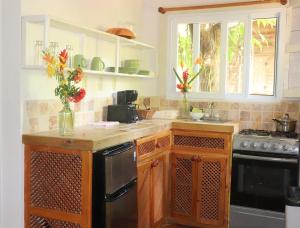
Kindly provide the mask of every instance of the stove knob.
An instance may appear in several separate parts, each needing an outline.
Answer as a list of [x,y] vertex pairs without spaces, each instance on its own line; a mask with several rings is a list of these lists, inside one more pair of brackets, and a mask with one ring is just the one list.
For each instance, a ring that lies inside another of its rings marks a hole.
[[265,149],[265,150],[270,148],[271,146],[271,144],[269,143],[263,143],[261,147],[263,148],[261,149]]
[[252,148],[255,149],[259,147],[259,143],[257,142],[253,142],[251,145]]
[[284,145],[283,148],[284,151],[289,151],[293,148],[289,145]]
[[273,144],[272,147],[273,150],[282,150],[282,145],[280,144]]
[[245,141],[241,142],[240,146],[243,148],[245,148],[249,147],[249,142],[248,141]]

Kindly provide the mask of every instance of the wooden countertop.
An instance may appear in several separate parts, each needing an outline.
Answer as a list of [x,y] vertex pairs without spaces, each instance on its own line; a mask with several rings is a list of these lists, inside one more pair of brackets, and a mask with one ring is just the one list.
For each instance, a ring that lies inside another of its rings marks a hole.
[[75,129],[74,135],[70,136],[59,136],[58,130],[43,132],[32,134],[23,134],[22,140],[24,144],[52,146],[68,149],[90,151],[94,152],[105,148],[146,136],[161,132],[161,131],[173,128],[185,130],[196,130],[209,131],[233,133],[238,132],[238,123],[229,122],[225,123],[219,123],[197,122],[189,120],[161,120],[157,119],[155,120],[145,120],[130,124],[121,124],[117,126],[109,128],[102,128],[91,126],[87,126],[79,127]]

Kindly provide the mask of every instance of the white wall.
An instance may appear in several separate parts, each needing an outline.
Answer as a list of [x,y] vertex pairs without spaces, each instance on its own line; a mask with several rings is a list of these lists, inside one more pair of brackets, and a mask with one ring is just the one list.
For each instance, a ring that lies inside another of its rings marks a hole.
[[[139,0],[110,0],[109,3],[105,0],[44,0],[22,0],[22,15],[32,15],[47,14],[72,22],[94,28],[99,28],[104,30],[110,27],[114,27],[126,24],[133,24],[137,36],[137,40],[142,41],[157,46],[158,40],[158,15],[157,8],[153,7],[147,0],[143,1]],[[115,79],[101,78],[93,76],[87,76],[87,81],[86,86],[89,96],[96,97],[101,96],[101,94],[109,95],[114,91],[125,89],[137,89],[140,95],[154,96],[158,94],[157,87],[158,79],[148,79],[120,78]],[[54,80],[50,82],[44,71],[36,71],[22,70],[22,95],[23,99],[55,99],[53,90],[56,84]],[[48,87],[41,87],[40,84],[46,84]]]
[[23,228],[23,155],[22,151],[20,130],[21,126],[20,119],[20,49],[20,0],[1,0],[2,6],[0,15],[1,43],[2,48],[0,52],[1,57],[2,69],[0,66],[0,81],[1,117],[0,121],[1,141],[1,165],[2,169],[1,184],[1,207],[0,228]]

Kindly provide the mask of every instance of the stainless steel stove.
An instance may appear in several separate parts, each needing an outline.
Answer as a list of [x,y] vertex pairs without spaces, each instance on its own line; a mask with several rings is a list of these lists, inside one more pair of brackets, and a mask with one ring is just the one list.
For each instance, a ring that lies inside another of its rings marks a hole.
[[232,174],[231,197],[231,228],[263,228],[267,227],[278,228],[284,228],[284,219],[285,199],[287,192],[289,186],[299,185],[299,136],[295,133],[288,133],[288,134],[270,131],[246,129],[234,136],[232,160]]
[[271,131],[259,130],[246,129],[241,131],[236,135],[234,137],[233,150],[256,151],[258,152],[273,153],[291,155],[299,155],[299,138],[298,134],[293,132],[291,133],[284,133]]

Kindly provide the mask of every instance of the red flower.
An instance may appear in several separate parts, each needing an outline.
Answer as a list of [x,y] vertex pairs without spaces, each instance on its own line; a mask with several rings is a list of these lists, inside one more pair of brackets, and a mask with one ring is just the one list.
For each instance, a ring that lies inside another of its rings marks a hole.
[[81,81],[83,77],[83,73],[82,69],[78,67],[75,71],[75,75],[73,76],[73,80],[77,83]]
[[183,81],[186,82],[187,82],[189,76],[188,69],[184,71],[183,74]]
[[59,59],[61,63],[61,64],[65,64],[66,63],[68,58],[68,54],[66,50],[67,49],[63,49],[60,53],[59,55]]
[[77,103],[79,102],[85,97],[86,93],[86,91],[82,88],[77,92],[79,93],[77,93],[72,97],[70,97],[70,101],[74,101],[72,102]]

